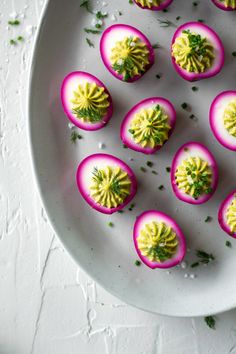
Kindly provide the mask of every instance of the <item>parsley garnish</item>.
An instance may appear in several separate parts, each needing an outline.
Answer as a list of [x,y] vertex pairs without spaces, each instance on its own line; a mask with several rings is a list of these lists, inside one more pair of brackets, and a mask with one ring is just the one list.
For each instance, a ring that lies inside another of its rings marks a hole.
[[207,264],[212,261],[215,260],[214,256],[212,254],[208,254],[207,252],[201,250],[197,250],[196,252],[196,256],[199,258],[199,262],[203,264]]
[[90,8],[90,4],[89,0],[84,0],[80,5],[80,7],[84,7],[89,13],[93,13]]
[[110,227],[114,227],[114,223],[113,222],[109,222],[108,225]]
[[205,322],[209,328],[214,329],[215,329],[216,320],[215,319],[213,316],[206,316],[204,319]]
[[16,19],[17,20],[10,20],[9,19],[8,24],[14,26],[20,25],[20,21]]
[[212,221],[212,217],[211,216],[207,216],[205,220],[206,223]]
[[197,90],[198,92],[198,87],[194,86],[192,87],[192,91],[196,92]]
[[71,132],[71,137],[70,138],[71,142],[75,144],[77,140],[83,139],[82,138],[82,136],[74,130]]
[[227,247],[231,248],[232,246],[231,242],[227,240],[225,243],[226,247]]
[[130,73],[133,70],[134,66],[133,60],[129,57],[122,59],[122,62],[120,63],[114,63],[112,67],[117,73],[121,75],[124,74],[124,81],[128,81],[131,78]]
[[145,168],[141,166],[140,169],[141,171],[145,173],[147,171],[146,168]]
[[153,166],[153,162],[149,161],[148,162],[147,160],[146,165],[151,168]]
[[171,167],[166,167],[166,172],[170,173],[169,172],[171,171]]
[[136,266],[140,266],[141,264],[142,263],[138,260],[136,260],[135,263]]
[[184,103],[181,104],[181,106],[183,109],[187,109],[188,105],[185,101]]
[[96,167],[95,166],[92,173],[93,177],[93,180],[97,182],[97,183],[101,183],[103,180],[103,176],[101,170],[100,170]]
[[159,190],[163,190],[164,188],[163,184],[162,186],[161,184],[158,188]]
[[102,31],[87,28],[84,28],[84,31],[87,33],[96,34],[100,34],[101,32]]
[[135,206],[135,205],[136,204],[132,203],[129,208],[129,209],[127,210],[132,211]]
[[91,122],[97,122],[101,121],[102,117],[101,113],[92,109],[87,108],[89,109],[83,108],[85,109],[74,108],[72,111],[72,113],[76,115],[78,118],[82,118],[87,119]]
[[89,46],[90,47],[94,47],[94,43],[88,38],[86,38],[86,41]]
[[154,43],[156,44],[152,44],[152,48],[155,49],[157,49],[161,48],[160,44],[158,43]]
[[96,14],[96,18],[99,19],[103,19],[108,17],[108,14],[107,13],[103,13],[100,11],[99,10]]

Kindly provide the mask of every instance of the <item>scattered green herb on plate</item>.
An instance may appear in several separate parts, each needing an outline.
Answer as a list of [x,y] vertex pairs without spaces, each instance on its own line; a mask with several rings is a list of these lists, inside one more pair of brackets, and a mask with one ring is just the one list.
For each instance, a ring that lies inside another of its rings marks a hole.
[[210,329],[215,329],[216,320],[215,319],[213,316],[206,316],[204,319],[205,322]]

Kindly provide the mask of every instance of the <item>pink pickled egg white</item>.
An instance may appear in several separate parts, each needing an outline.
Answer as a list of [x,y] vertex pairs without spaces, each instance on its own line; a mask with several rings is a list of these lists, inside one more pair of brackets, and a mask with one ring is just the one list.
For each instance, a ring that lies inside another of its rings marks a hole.
[[[83,197],[87,202],[93,208],[103,213],[107,214],[111,214],[123,208],[132,200],[136,193],[137,189],[137,183],[136,178],[133,172],[129,166],[117,157],[110,155],[97,153],[99,154],[94,154],[87,157],[79,164],[76,177],[78,189]],[[109,208],[102,206],[95,202],[93,198],[90,195],[90,188],[91,182],[93,175],[94,168],[103,169],[107,166],[116,167],[118,166],[127,173],[131,181],[131,190],[130,195],[126,198],[122,204],[115,208]]]
[[227,130],[224,125],[224,121],[223,116],[224,116],[224,112],[228,104],[234,100],[236,100],[236,91],[225,91],[221,93],[214,99],[210,108],[209,119],[210,117],[210,123],[211,129],[216,138],[222,145],[228,149],[235,151],[236,151],[236,137],[232,136]]
[[[154,210],[149,210],[142,213],[136,220],[133,231],[133,236],[135,248],[141,260],[149,267],[153,269],[158,268],[168,268],[173,267],[180,263],[183,259],[186,253],[186,242],[183,233],[178,225],[171,217],[164,213],[160,211]],[[170,259],[166,261],[162,262],[152,262],[146,257],[142,255],[138,247],[138,243],[137,239],[145,225],[146,224],[153,222],[153,221],[158,222],[163,222],[174,230],[177,236],[179,244],[178,246],[177,253]]]
[[[123,81],[123,75],[119,74],[114,70],[113,71],[112,65],[110,60],[112,49],[117,41],[122,41],[126,37],[134,36],[140,38],[141,41],[145,43],[150,52],[149,57],[149,64],[146,68],[146,72],[153,65],[154,61],[154,51],[151,44],[145,35],[137,29],[131,26],[123,24],[116,24],[109,27],[103,32],[100,43],[100,50],[101,56],[105,66],[110,72],[114,76],[118,79]],[[126,82],[133,82],[139,79],[144,73],[142,75],[138,75],[134,77]]]
[[168,7],[173,1],[174,0],[163,0],[160,4],[159,6],[153,6],[150,8],[147,6],[143,6],[135,0],[134,0],[135,2],[140,8],[154,11],[160,11]]
[[[214,193],[216,189],[218,182],[218,169],[217,164],[214,157],[210,151],[203,145],[197,142],[188,142],[179,148],[179,149],[175,155],[172,163],[171,172],[171,180],[172,188],[177,198],[187,203],[194,204],[200,204],[204,203],[210,199]],[[175,178],[175,173],[179,165],[181,165],[183,161],[190,157],[199,157],[204,160],[207,161],[212,170],[212,182],[211,186],[212,190],[212,193],[202,195],[197,199],[195,199],[178,188]]]
[[[91,131],[100,129],[106,125],[110,119],[112,115],[113,111],[113,107],[112,100],[111,96],[105,85],[96,77],[86,72],[80,71],[76,71],[68,74],[64,79],[61,88],[61,99],[63,108],[67,116],[72,123],[78,127],[82,129]],[[108,98],[110,105],[105,116],[103,118],[101,122],[93,123],[84,122],[76,117],[72,112],[73,106],[71,101],[74,97],[74,91],[77,91],[79,85],[85,85],[87,81],[89,83],[94,83],[100,87],[104,87],[105,91],[108,95]]]
[[168,115],[169,119],[168,123],[171,127],[169,134],[169,138],[172,133],[175,126],[176,118],[176,112],[174,107],[171,102],[164,98],[160,97],[152,97],[143,100],[135,105],[130,110],[126,115],[121,125],[120,134],[123,143],[133,150],[147,154],[153,154],[162,147],[160,145],[153,148],[148,147],[148,148],[143,147],[135,143],[132,137],[132,135],[129,131],[131,122],[134,118],[135,114],[137,114],[140,110],[150,108],[154,106],[159,104],[163,108],[165,113]]
[[226,7],[222,1],[218,0],[212,0],[212,1],[216,6],[222,10],[227,11],[235,11],[236,9],[231,7]]
[[208,78],[217,75],[221,70],[224,64],[224,48],[221,40],[215,31],[208,26],[199,22],[189,22],[180,26],[176,31],[173,37],[172,41],[172,45],[174,44],[176,39],[182,35],[182,31],[186,30],[190,30],[190,31],[200,35],[207,38],[214,48],[215,58],[212,67],[206,71],[202,73],[191,73],[184,69],[179,66],[176,62],[174,57],[172,55],[172,62],[176,71],[178,72],[180,76],[189,81],[195,81]]
[[227,234],[235,238],[236,238],[236,232],[234,233],[231,232],[230,228],[227,223],[226,213],[228,208],[232,202],[236,193],[236,190],[232,191],[221,204],[219,209],[218,216],[218,220],[221,227]]

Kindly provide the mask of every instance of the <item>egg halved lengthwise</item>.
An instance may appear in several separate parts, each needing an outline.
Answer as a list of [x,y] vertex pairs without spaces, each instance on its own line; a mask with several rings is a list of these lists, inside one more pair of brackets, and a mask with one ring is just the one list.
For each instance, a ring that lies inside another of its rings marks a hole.
[[153,269],[158,268],[164,269],[173,267],[181,263],[186,253],[186,242],[182,231],[176,222],[171,217],[160,211],[154,210],[149,210],[144,212],[139,216],[137,218],[134,225],[133,234],[134,245],[138,255],[144,264]]
[[[160,97],[152,97],[143,100],[132,107],[125,117],[121,124],[120,135],[121,139],[126,146],[138,152],[141,152],[145,154],[152,154],[159,150],[169,139],[174,129],[176,121],[176,112],[174,107],[171,102],[164,98]],[[155,135],[159,137],[155,143]],[[159,110],[156,110],[157,106]],[[148,136],[150,137],[148,141]]]
[[209,116],[211,129],[213,133],[216,138],[223,146],[232,151],[236,151],[236,91],[230,90],[232,91],[225,91],[219,94],[213,101],[211,105],[210,110]]
[[64,111],[71,122],[80,129],[91,131],[97,130],[103,128],[108,122],[112,116],[113,112],[113,107],[111,95],[105,85],[96,77],[89,73],[81,71],[76,71],[68,74],[64,79],[61,88],[61,100]]
[[[218,74],[221,70],[224,64],[224,48],[221,40],[216,32],[208,26],[199,22],[189,22],[180,26],[173,35],[171,51],[172,53],[172,62],[175,69],[181,77],[188,81],[195,81],[212,77]],[[178,63],[177,54],[174,54],[174,46],[176,46],[175,53],[179,53],[179,59],[183,58],[187,51],[181,45],[179,50],[177,46],[178,42],[184,36],[185,46],[189,46],[187,49],[192,51],[192,57],[188,56],[187,60],[183,60],[182,66]],[[186,31],[192,34],[201,36],[203,41],[202,45],[196,44],[196,38],[194,39],[194,43],[191,43],[191,47],[189,45],[191,38],[189,39]],[[179,52],[181,48],[185,51],[183,52]],[[189,66],[188,70],[184,66]]]
[[234,190],[227,196],[225,200],[221,203],[218,214],[218,220],[221,227],[226,233],[234,238],[236,238],[236,190]]
[[187,203],[194,204],[201,204],[207,202],[212,196],[217,188],[218,180],[218,170],[216,160],[210,151],[202,144],[198,142],[188,142],[179,148],[174,157],[171,168],[171,180],[172,188],[177,198]]
[[82,196],[91,207],[102,213],[108,214],[112,214],[122,209],[132,200],[136,193],[137,189],[137,183],[136,178],[132,170],[125,162],[114,156],[106,154],[101,154],[94,154],[87,157],[79,164],[76,177],[78,188]]
[[153,64],[155,58],[154,51],[150,42],[146,36],[140,31],[134,27],[124,24],[116,24],[107,28],[103,33],[100,42],[100,49],[101,57],[105,66],[113,76],[122,81],[128,82],[130,83],[139,80],[150,68]]
[[235,11],[236,9],[236,1],[234,0],[212,0],[212,1],[216,6],[222,10],[227,11]]
[[174,0],[134,0],[135,3],[141,8],[146,10],[159,11],[166,9],[173,1]]

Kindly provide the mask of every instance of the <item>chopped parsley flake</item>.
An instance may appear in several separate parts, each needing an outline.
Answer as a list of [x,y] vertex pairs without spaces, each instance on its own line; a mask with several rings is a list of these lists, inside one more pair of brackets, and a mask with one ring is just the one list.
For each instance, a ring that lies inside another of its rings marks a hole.
[[145,173],[147,171],[146,168],[145,168],[141,166],[140,169],[141,171]]
[[192,91],[196,92],[197,90],[198,92],[198,87],[197,86],[193,86],[192,89]]
[[212,221],[212,217],[211,216],[207,216],[205,220],[206,223]]
[[227,247],[231,248],[232,246],[231,242],[227,240],[225,243],[226,247]]
[[94,43],[88,38],[86,38],[86,41],[89,46],[90,47],[94,47]]
[[161,185],[157,188],[160,190],[164,190],[164,186],[162,185]]
[[82,138],[82,136],[74,130],[71,132],[71,137],[70,138],[71,142],[75,144],[77,140],[83,139]]
[[184,101],[181,105],[181,106],[183,109],[187,109],[188,108],[188,104],[185,102]]
[[204,319],[205,322],[209,328],[214,329],[215,329],[216,320],[215,319],[213,316],[206,316]]
[[84,28],[84,31],[87,33],[96,34],[100,34],[101,32],[102,31],[87,28]]
[[176,19],[178,22],[181,18],[181,16],[177,16]]
[[161,47],[159,43],[154,43],[156,44],[152,44],[152,48],[155,49],[157,49]]
[[171,167],[166,167],[166,172],[170,173],[169,172],[171,171]]
[[113,222],[109,222],[108,225],[110,227],[114,227],[114,223]]
[[149,161],[148,162],[147,160],[146,165],[151,168],[152,166],[153,168],[153,162]]
[[136,260],[135,263],[136,266],[140,266],[141,264],[142,263],[138,260]]
[[14,26],[20,25],[20,21],[16,19],[17,20],[10,20],[9,19],[8,24]]
[[154,170],[152,170],[152,174],[157,175],[159,174]]

